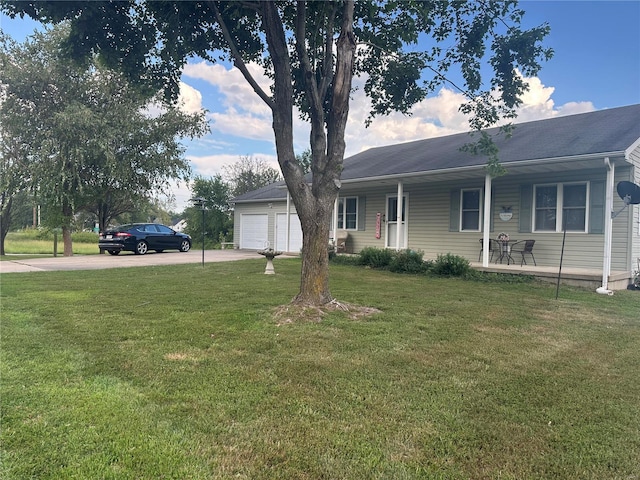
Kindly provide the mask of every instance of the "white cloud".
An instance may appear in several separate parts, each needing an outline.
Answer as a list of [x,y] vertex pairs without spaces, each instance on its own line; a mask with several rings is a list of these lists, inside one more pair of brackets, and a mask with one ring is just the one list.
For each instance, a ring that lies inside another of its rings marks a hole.
[[[240,156],[233,154],[222,154],[218,155],[194,156],[192,155],[187,157],[191,164],[195,174],[207,178],[213,177],[218,174],[223,174],[223,167],[238,161]],[[188,200],[194,196],[190,189],[190,184],[186,182],[171,181],[169,188],[173,198],[168,199],[177,212],[181,212],[192,203]],[[274,155],[267,155],[258,152],[248,155],[254,158],[262,160],[275,169],[280,170],[277,159]]]
[[[215,88],[222,109],[208,114],[212,130],[224,134],[256,140],[273,141],[273,132],[271,128],[271,112],[269,108],[255,92],[245,79],[239,70],[235,68],[228,69],[224,66],[219,64],[212,65],[202,62],[187,64],[183,71],[183,76],[203,80]],[[260,66],[255,64],[248,64],[247,67],[260,87],[268,93],[271,81],[264,75]]]
[[[468,118],[459,111],[459,107],[467,100],[461,93],[445,88],[414,106],[411,117],[395,112],[387,116],[375,118],[369,127],[365,128],[365,122],[370,110],[370,102],[363,90],[364,78],[355,78],[346,133],[346,157],[373,147],[463,132],[469,129]],[[214,132],[214,136],[198,140],[199,144],[216,151],[233,150],[237,151],[238,139],[259,140],[274,144],[271,113],[269,109],[248,84],[237,69],[200,62],[185,66],[184,77],[204,80],[215,88],[218,105],[222,107],[208,115]],[[529,85],[529,91],[524,94],[516,123],[590,111],[595,109],[591,102],[571,102],[557,107],[552,98],[555,88],[543,84],[538,77],[525,78]],[[188,157],[196,173],[205,176],[211,176],[222,172],[222,166],[238,161],[239,155],[235,153],[218,154]],[[309,147],[309,125],[294,112],[294,139],[296,151],[300,153]],[[269,93],[270,80],[264,76],[260,65],[248,65],[249,69],[263,89]],[[184,93],[196,105],[202,101],[202,94],[185,84]],[[255,152],[248,154],[268,161],[274,168],[278,168],[275,155]],[[220,135],[234,136],[232,140],[220,140]]]
[[[228,69],[220,64],[211,65],[203,61],[198,63],[188,64],[183,68],[183,76],[203,80],[215,87],[220,93],[223,105],[229,108],[263,117],[271,115],[268,107],[254,91],[237,68]],[[259,65],[249,63],[247,68],[259,86],[268,94],[270,90],[271,81],[263,72]]]
[[589,112],[594,111],[595,107],[592,102],[569,102],[557,108],[558,115],[570,115]]
[[273,131],[271,125],[272,121],[270,116],[258,116],[252,115],[239,111],[232,107],[223,112],[215,112],[207,115],[211,122],[211,129],[221,133],[254,140],[273,141]]
[[[184,112],[188,114],[192,114],[200,112],[203,110],[202,101],[202,95],[200,91],[181,81],[179,84],[179,93],[177,101],[177,107]],[[162,103],[158,102],[149,104],[146,109],[146,112],[149,117],[156,117],[166,112],[166,108]]]
[[525,79],[529,86],[529,90],[522,97],[523,103],[518,110],[518,117],[515,123],[520,123],[559,116],[588,112],[596,109],[591,102],[572,102],[556,107],[552,98],[551,98],[556,88],[544,86],[539,78],[535,77]]
[[[236,162],[239,160],[240,156],[235,154],[222,154],[218,155],[194,156],[188,156],[187,158],[191,163],[198,175],[209,177],[224,173],[223,172],[223,167]],[[254,158],[262,160],[275,169],[280,170],[279,167],[276,156],[272,155],[268,155],[261,153],[253,153],[247,155]]]
[[179,108],[186,113],[192,114],[201,112],[203,110],[202,101],[202,95],[200,91],[183,82],[180,82],[180,91],[178,101]]
[[[429,97],[415,105],[409,117],[396,112],[384,117],[377,117],[368,129],[363,126],[371,105],[360,89],[354,97],[351,104],[349,122],[346,134],[348,156],[372,147],[464,132],[469,130],[468,117],[459,111],[459,106],[467,101],[462,94],[443,87],[435,96]],[[591,102],[572,102],[557,107],[551,98],[556,88],[545,86],[538,77],[525,78],[529,86],[529,91],[522,96],[523,103],[517,110],[518,116],[514,123],[520,123],[559,116],[586,112],[596,110]]]
[[387,116],[376,117],[368,128],[365,127],[365,121],[369,113],[371,105],[369,100],[360,89],[352,98],[350,109],[349,121],[346,133],[347,155],[351,155],[372,147],[446,135],[468,130],[468,122],[465,116],[458,111],[458,107],[465,100],[462,95],[443,88],[434,97],[430,97],[421,102],[414,107],[410,116],[395,112]]
[[170,197],[161,198],[161,200],[165,200],[169,205],[171,209],[177,212],[181,212],[190,205],[189,199],[192,198],[192,194],[186,181],[169,181],[168,191],[171,192]]

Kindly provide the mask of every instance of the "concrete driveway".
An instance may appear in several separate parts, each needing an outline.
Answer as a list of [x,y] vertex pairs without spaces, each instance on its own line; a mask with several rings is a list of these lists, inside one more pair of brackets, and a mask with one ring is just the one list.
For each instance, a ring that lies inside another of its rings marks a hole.
[[[75,255],[71,257],[52,257],[32,258],[21,260],[19,256],[15,256],[15,260],[0,261],[0,273],[13,273],[70,270],[85,270],[132,267],[197,263],[202,262],[202,250],[192,250],[186,253],[170,251],[159,253],[153,252],[143,255],[138,255],[128,252],[124,252],[116,256],[107,254],[99,255]],[[232,261],[244,259],[259,259],[264,257],[251,250],[204,250],[204,263]]]

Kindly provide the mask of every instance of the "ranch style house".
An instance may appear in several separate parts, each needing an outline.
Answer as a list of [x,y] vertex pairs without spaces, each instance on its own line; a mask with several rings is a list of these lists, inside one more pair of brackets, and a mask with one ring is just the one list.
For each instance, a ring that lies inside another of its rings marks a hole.
[[[354,254],[366,246],[423,251],[425,259],[434,259],[440,254],[450,253],[468,258],[474,267],[483,270],[530,274],[551,280],[561,272],[564,281],[598,288],[600,293],[626,288],[640,265],[640,205],[625,203],[618,191],[619,182],[640,183],[640,104],[517,124],[511,137],[497,136],[498,156],[507,173],[493,179],[486,171],[486,157],[469,153],[461,148],[478,138],[464,133],[369,149],[345,159],[331,229],[333,239],[340,239],[340,250]],[[302,243],[300,223],[283,181],[234,198],[234,240],[237,248],[258,250],[268,246],[284,252],[299,253]]]

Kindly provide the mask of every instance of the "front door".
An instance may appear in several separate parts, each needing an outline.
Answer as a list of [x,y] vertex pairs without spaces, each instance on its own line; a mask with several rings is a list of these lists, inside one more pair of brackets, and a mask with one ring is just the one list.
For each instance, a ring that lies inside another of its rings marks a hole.
[[397,213],[398,201],[398,196],[387,196],[386,219],[386,248],[392,248],[407,249],[407,220],[406,216],[407,208],[407,197],[403,195],[402,212],[402,216],[400,220],[400,238],[398,244],[398,217]]

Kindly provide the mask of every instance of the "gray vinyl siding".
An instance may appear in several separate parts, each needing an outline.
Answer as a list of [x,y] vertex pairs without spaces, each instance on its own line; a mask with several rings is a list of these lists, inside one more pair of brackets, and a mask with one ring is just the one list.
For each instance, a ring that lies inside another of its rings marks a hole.
[[[484,191],[484,177],[475,179],[417,184],[404,184],[403,191],[408,200],[407,219],[408,248],[424,252],[424,259],[434,259],[441,254],[451,253],[465,257],[472,261],[478,261],[482,232],[468,232],[452,231],[451,205],[452,191],[479,188]],[[507,232],[513,240],[535,239],[534,255],[538,265],[551,266],[559,265],[563,238],[562,232],[539,232],[531,231],[532,202],[523,209],[521,203],[523,191],[533,196],[533,186],[539,184],[579,182],[585,181],[600,184],[606,180],[606,170],[603,164],[603,169],[556,174],[552,177],[546,174],[520,176],[507,175],[494,180],[492,184],[492,212],[490,237],[495,238],[499,232]],[[341,196],[357,196],[366,203],[360,205],[358,230],[350,230],[347,244],[349,251],[356,253],[368,246],[384,248],[386,240],[386,223],[382,222],[380,239],[375,236],[377,214],[386,215],[386,198],[398,194],[395,182],[384,186],[369,188],[363,185],[342,187]],[[613,220],[612,245],[612,270],[629,270],[630,264],[635,265],[636,258],[640,257],[640,208],[636,206],[624,210]],[[604,249],[604,233],[567,232],[562,266],[602,270]],[[239,203],[235,207],[234,240],[239,241],[241,215],[249,213],[268,213],[268,240],[275,245],[275,231],[276,213],[286,213],[286,201],[258,203]],[[638,167],[630,168],[627,163],[617,160],[616,165],[615,185],[618,181],[633,179],[638,183]],[[502,221],[499,216],[503,207],[511,207],[512,217],[509,221]],[[624,202],[614,193],[614,212],[622,207]]]
[[[424,252],[424,259],[434,259],[441,254],[451,253],[463,256],[472,261],[478,261],[482,232],[469,232],[451,231],[452,223],[450,208],[452,190],[479,188],[484,189],[484,179],[426,184],[405,184],[403,190],[408,199],[408,248]],[[558,175],[553,178],[543,174],[521,177],[508,175],[494,180],[492,186],[492,212],[490,237],[495,238],[499,232],[507,232],[513,240],[535,239],[534,255],[538,264],[552,266],[559,265],[562,248],[562,232],[520,232],[520,202],[522,185],[576,182],[602,182],[607,178],[604,166],[602,170]],[[601,269],[603,265],[604,234],[567,232],[564,252],[563,265],[581,268]],[[376,213],[385,214],[386,196],[398,194],[394,184],[387,187],[367,190],[366,230],[350,233],[351,248],[356,253],[366,246],[385,247],[385,224],[382,225],[382,234],[380,239],[375,238]],[[627,248],[629,222],[623,218],[613,222],[612,251],[612,270],[628,270],[629,252]],[[629,177],[629,169],[622,165],[616,169],[615,183]],[[502,207],[511,207],[512,217],[507,223],[498,218]],[[616,194],[614,201],[614,209],[620,208],[622,203]],[[343,190],[342,195],[352,194]]]
[[[612,220],[612,270],[629,270],[630,257],[632,250],[631,245],[631,241],[633,209],[626,208],[617,217]],[[626,164],[621,166],[618,161],[616,168],[616,174],[614,180],[614,185],[621,181],[630,179],[631,173],[631,168]],[[615,191],[613,197],[613,212],[618,211],[624,206],[624,202],[619,197]]]
[[360,210],[358,220],[358,230],[348,230],[349,236],[347,242],[348,251],[358,252],[367,246],[382,248],[384,247],[384,235],[379,239],[375,239],[376,217],[377,213],[384,214],[385,210],[386,195],[384,190],[378,189],[368,189],[365,194],[363,191],[341,191],[340,197],[357,196],[361,199],[365,198],[365,207],[359,204]]

